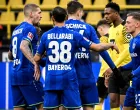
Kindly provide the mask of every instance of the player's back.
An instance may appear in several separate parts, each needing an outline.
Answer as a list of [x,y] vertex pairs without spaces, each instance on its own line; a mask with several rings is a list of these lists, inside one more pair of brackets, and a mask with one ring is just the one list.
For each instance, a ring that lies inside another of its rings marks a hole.
[[[94,76],[92,70],[92,63],[90,59],[90,51],[82,47],[78,49],[75,56],[76,58],[75,66],[77,75],[78,75],[78,78],[93,78]],[[71,30],[79,32],[79,33],[88,39],[94,42],[95,43],[99,43],[99,41],[95,31],[93,27],[86,23],[79,20],[76,20],[70,19],[66,21],[65,24],[66,27]]]
[[[24,55],[20,49],[20,45],[22,40],[26,40],[30,42],[30,46],[29,46],[33,54],[34,53],[36,52],[37,40],[38,40],[36,35],[36,31],[34,27],[30,24],[26,22],[23,22],[15,28],[12,34],[12,39],[10,49],[12,51],[13,59],[14,57],[13,62],[13,70],[12,77],[13,75],[12,82],[14,84],[25,84],[29,83],[29,80],[33,79],[33,75],[34,69],[33,65]],[[29,31],[30,30],[32,31]],[[30,41],[31,40],[33,41]]]
[[[74,64],[75,64],[75,53],[78,47],[82,45],[82,46],[86,46],[88,49],[91,41],[86,41],[79,33],[75,32],[70,30],[65,27],[57,27],[57,26],[47,32],[44,33],[42,37],[40,47],[39,45],[38,53],[42,53],[42,52],[46,51],[48,57],[46,63],[46,71],[47,75],[45,80],[47,81],[45,83],[46,87],[44,87],[48,90],[52,89],[57,90],[57,89],[74,88],[74,86],[77,86],[77,76],[76,76]],[[73,81],[76,83],[73,85],[70,84],[74,82]],[[85,40],[87,43],[86,45]]]

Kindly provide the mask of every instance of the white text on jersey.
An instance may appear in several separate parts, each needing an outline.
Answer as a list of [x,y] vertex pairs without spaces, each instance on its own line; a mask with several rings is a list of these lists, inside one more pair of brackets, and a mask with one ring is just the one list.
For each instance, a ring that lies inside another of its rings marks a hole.
[[82,29],[86,29],[86,25],[82,24],[66,24],[66,26],[65,24],[66,28],[71,28]]
[[73,34],[65,33],[57,34],[59,33],[50,33],[52,34],[48,34],[48,39],[73,39]]
[[13,32],[12,36],[22,33],[23,28],[19,29],[14,31]]
[[71,66],[69,65],[59,64],[55,64],[53,65],[48,65],[48,70],[71,70]]
[[75,54],[75,58],[79,59],[83,58],[81,59],[87,58],[88,60],[89,56],[89,53],[78,52]]

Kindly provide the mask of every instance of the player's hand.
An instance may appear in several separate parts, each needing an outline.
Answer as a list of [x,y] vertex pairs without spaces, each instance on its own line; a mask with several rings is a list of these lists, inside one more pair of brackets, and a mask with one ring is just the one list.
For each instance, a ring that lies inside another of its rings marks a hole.
[[109,84],[109,79],[110,75],[105,75],[104,78],[105,76],[104,84],[107,89]]
[[109,68],[103,73],[104,77],[105,75],[110,76],[112,74],[112,70]]
[[37,82],[40,78],[40,68],[38,64],[35,64],[34,67],[34,77]]
[[117,46],[114,44],[113,43],[112,49],[115,49],[118,54],[119,54],[119,50]]

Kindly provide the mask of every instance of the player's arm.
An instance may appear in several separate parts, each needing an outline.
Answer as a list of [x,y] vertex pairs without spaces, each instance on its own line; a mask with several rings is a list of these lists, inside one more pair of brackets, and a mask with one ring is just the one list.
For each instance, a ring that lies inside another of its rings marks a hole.
[[11,43],[9,49],[8,54],[8,58],[9,60],[13,60],[12,49],[12,45]]
[[132,61],[130,62],[129,63],[122,66],[120,67],[124,70],[130,70],[131,69],[132,70],[133,65]]
[[95,51],[99,52],[107,50],[111,48],[111,49],[115,49],[118,54],[119,52],[118,47],[115,45],[111,43],[105,44],[107,43],[101,43],[97,44],[93,43],[90,45],[90,49]]
[[130,57],[130,55],[129,51],[128,46],[124,46],[127,47],[123,50],[124,51],[120,53],[118,58],[116,59],[115,64],[117,67],[125,60],[125,57],[126,59],[129,55]]
[[30,42],[26,40],[22,40],[20,45],[20,49],[26,58],[34,65],[36,65],[36,62],[34,60],[33,55],[29,46],[30,44]]
[[[38,48],[36,53],[34,57],[35,62],[39,63],[38,64],[42,61],[41,57],[42,59],[42,55],[43,57],[45,52],[46,55],[45,48],[45,43],[46,39],[45,41],[47,35],[45,34],[47,33],[44,33],[41,38],[41,41]],[[44,62],[46,59],[47,58],[44,58]]]
[[8,58],[9,60],[13,60],[13,56],[11,51],[9,49],[8,54]]
[[[110,67],[112,69],[114,69],[116,67],[114,63],[110,57],[107,51],[105,51],[107,50],[103,51],[99,53],[101,56]],[[95,29],[91,26],[90,28],[91,32],[91,36],[90,34],[91,38],[91,41],[97,44],[99,44],[100,42],[100,41],[96,33]],[[105,41],[105,45],[109,45],[106,43]],[[106,36],[107,39],[106,40],[109,38],[107,37]],[[104,42],[103,41],[103,43],[104,43]],[[103,44],[101,44],[101,45],[102,45]]]
[[126,29],[124,26],[122,32],[123,36],[123,40],[122,45],[124,48],[124,50],[120,53],[118,58],[116,59],[115,63],[117,67],[127,58],[128,58],[129,55],[130,57],[129,48],[129,43],[132,37],[130,34],[126,33]]

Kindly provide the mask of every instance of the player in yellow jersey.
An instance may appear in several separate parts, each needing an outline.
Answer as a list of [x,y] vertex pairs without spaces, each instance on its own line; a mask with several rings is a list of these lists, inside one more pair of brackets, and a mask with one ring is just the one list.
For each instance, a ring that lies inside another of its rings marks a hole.
[[[119,13],[120,9],[119,5],[115,3],[111,2],[107,4],[104,10],[104,17],[108,23],[112,23],[112,25],[109,30],[109,37],[108,42],[111,42],[117,45],[119,49],[120,53],[121,54],[115,54],[117,53],[113,50],[109,50],[110,55],[112,59],[115,63],[116,66],[118,67],[128,63],[131,59],[130,57],[128,47],[129,49],[129,43],[132,37],[128,33],[127,35],[126,30],[124,26],[125,23],[123,19],[121,18]],[[112,73],[111,69],[107,69],[104,74],[106,75],[104,76],[110,75],[109,79],[108,92],[109,92],[111,108],[114,108],[119,109],[120,105],[123,106],[125,96],[127,88],[129,87],[129,81],[127,81],[126,86],[124,88],[120,88],[119,83],[118,85],[119,80],[115,78],[114,74],[110,74]],[[126,71],[122,73],[122,75],[126,75],[131,71]]]
[[[100,100],[99,98],[100,104],[95,106],[95,110],[102,110],[102,104],[104,100],[104,98],[106,98],[108,94],[108,89],[105,85],[104,83],[105,79],[104,75],[103,74],[106,69],[107,65],[105,61],[102,59],[101,62],[102,60],[101,65],[102,65],[100,71],[97,83],[98,93]],[[108,43],[108,39],[109,35],[108,33],[109,31],[110,25],[105,19],[101,19],[97,24],[97,30],[101,37],[100,38],[100,42],[104,43]]]

